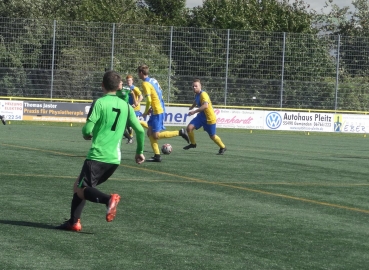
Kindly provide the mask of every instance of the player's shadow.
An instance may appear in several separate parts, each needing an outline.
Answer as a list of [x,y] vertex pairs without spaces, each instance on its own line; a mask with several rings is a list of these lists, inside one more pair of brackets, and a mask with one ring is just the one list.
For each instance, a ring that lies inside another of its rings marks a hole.
[[[55,225],[48,224],[35,222],[22,221],[6,220],[0,220],[0,224],[4,224],[16,226],[34,227],[35,228],[49,229],[56,230]],[[88,234],[92,234],[94,233],[83,232],[79,232],[77,233]]]

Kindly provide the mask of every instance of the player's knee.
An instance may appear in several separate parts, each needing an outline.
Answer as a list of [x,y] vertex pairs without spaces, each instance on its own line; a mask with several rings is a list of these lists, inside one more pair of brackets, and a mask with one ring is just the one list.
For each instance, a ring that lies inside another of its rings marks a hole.
[[81,199],[83,200],[84,198],[84,188],[81,188],[77,187],[77,189],[75,193],[77,193],[77,196]]
[[80,188],[78,185],[79,183],[79,179],[78,177],[74,183],[73,188],[73,193],[77,193],[77,196],[82,199],[84,199],[84,188]]
[[186,129],[188,133],[189,132],[192,132],[194,130],[194,126],[192,125],[188,125]]

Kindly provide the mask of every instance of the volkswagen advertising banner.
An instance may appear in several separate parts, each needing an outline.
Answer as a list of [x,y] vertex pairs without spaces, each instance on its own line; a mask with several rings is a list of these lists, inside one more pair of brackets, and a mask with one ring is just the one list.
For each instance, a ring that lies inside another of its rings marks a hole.
[[299,112],[273,111],[266,111],[265,114],[265,124],[264,128],[271,130],[279,130],[302,131],[329,132],[334,132],[334,124],[333,122],[334,118],[334,114],[328,113]]

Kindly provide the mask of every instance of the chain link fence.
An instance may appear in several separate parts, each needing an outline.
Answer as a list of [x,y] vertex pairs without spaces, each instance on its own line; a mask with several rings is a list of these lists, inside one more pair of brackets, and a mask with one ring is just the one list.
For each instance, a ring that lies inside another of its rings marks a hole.
[[203,89],[210,93],[214,105],[314,109],[365,111],[369,102],[369,39],[362,37],[347,37],[328,35],[318,35],[190,28],[146,25],[133,25],[101,23],[0,18],[0,96],[11,96],[45,98],[95,99],[101,95],[101,78],[106,69],[113,69],[121,73],[124,78],[128,74],[134,75],[136,86],[142,84],[137,77],[136,70],[139,65],[146,64],[150,67],[150,75],[158,80],[164,91],[165,102],[188,104],[193,102],[192,79],[201,78]]

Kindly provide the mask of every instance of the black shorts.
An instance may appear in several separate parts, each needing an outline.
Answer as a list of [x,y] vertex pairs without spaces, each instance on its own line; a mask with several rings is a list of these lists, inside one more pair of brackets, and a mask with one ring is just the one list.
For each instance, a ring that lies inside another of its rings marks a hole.
[[96,187],[96,186],[101,184],[107,180],[115,171],[118,167],[120,165],[116,164],[111,164],[97,161],[93,160],[87,160],[87,158],[84,162],[78,181],[77,186],[81,188],[86,187]]

